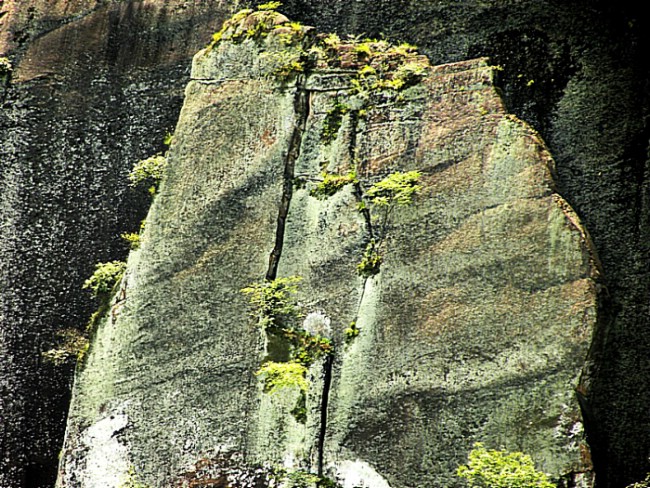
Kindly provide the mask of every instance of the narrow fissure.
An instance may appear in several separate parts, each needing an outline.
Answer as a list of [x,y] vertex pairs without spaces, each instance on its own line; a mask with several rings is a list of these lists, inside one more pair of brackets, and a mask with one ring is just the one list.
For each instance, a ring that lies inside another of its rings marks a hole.
[[[322,391],[320,429],[318,439],[317,476],[322,479],[324,475],[324,461],[325,443],[328,415],[328,406],[331,387],[334,356],[326,356],[324,368],[323,393]],[[351,123],[349,144],[348,149],[351,165],[355,166],[356,171],[356,150],[357,140],[356,135],[358,119],[353,117]],[[360,211],[364,218],[366,225],[366,229],[370,240],[374,239],[374,232],[369,209],[364,208]],[[361,293],[355,317],[355,324],[358,319],[367,284],[369,278],[365,277],[363,281]],[[360,183],[354,183],[354,195],[359,203],[363,203],[363,190]]]
[[286,222],[293,193],[295,166],[297,160],[300,154],[302,138],[306,128],[310,105],[309,100],[310,94],[301,85],[297,85],[296,90],[296,95],[294,101],[294,111],[296,118],[294,128],[292,133],[286,158],[283,178],[283,192],[278,213],[276,231],[275,244],[269,258],[269,264],[266,279],[269,281],[276,279],[280,259],[282,252]]
[[321,478],[323,477],[324,462],[324,448],[326,433],[329,396],[331,385],[333,362],[334,358],[331,354],[325,357],[324,372],[324,377],[323,390],[321,402],[321,411],[320,428],[318,442],[317,476]]

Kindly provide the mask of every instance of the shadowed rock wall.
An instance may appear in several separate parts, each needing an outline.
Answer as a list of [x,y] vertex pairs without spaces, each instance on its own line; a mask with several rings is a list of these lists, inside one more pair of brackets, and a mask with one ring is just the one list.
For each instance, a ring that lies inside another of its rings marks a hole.
[[209,34],[220,25],[225,8],[217,1],[208,6],[181,2],[27,2],[21,1],[1,3],[0,51],[9,53],[14,65],[12,81],[1,93],[0,132],[0,235],[0,484],[3,488],[53,486],[57,460],[62,443],[73,364],[56,367],[43,361],[40,354],[56,345],[56,330],[68,328],[83,329],[94,306],[81,286],[98,262],[124,257],[127,251],[119,233],[137,230],[148,205],[148,196],[129,188],[126,176],[134,162],[163,149],[164,134],[174,128],[188,74],[188,58],[209,39]]

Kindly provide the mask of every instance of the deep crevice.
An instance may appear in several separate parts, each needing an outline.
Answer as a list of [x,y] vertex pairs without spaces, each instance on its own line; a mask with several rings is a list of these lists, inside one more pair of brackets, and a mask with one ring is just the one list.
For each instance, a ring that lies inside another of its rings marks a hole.
[[323,390],[321,402],[321,413],[320,426],[318,442],[317,474],[319,478],[323,478],[324,454],[324,449],[327,424],[327,415],[329,399],[329,395],[331,387],[332,371],[334,358],[332,354],[325,357],[324,370],[324,377]]
[[286,222],[293,193],[294,175],[296,162],[300,155],[302,141],[309,115],[310,105],[309,101],[310,93],[304,89],[303,85],[297,85],[294,103],[294,112],[296,119],[285,161],[285,165],[283,177],[283,191],[278,213],[275,242],[274,247],[269,257],[269,264],[266,277],[268,281],[276,280],[279,263],[281,257],[283,246]]

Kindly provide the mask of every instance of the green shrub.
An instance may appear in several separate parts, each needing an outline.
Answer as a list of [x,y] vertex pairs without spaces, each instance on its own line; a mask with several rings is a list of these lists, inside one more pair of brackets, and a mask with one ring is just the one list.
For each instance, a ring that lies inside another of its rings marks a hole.
[[14,70],[10,61],[7,57],[0,57],[0,76],[3,76],[9,74]]
[[342,124],[343,116],[350,111],[350,107],[346,104],[336,100],[333,106],[327,111],[321,132],[321,139],[325,144],[329,144],[335,139]]
[[372,186],[366,191],[365,196],[369,202],[376,206],[411,205],[414,196],[422,189],[418,182],[421,175],[418,171],[411,171],[406,173],[398,172],[391,174],[387,177]]
[[275,327],[280,328],[289,328],[295,320],[302,316],[299,308],[290,297],[298,292],[297,284],[303,279],[297,275],[284,278],[279,278],[261,283],[255,283],[248,287],[242,289],[241,292],[249,296],[250,303],[253,307],[251,315],[256,318],[263,329],[271,328]]
[[375,275],[379,273],[383,258],[379,251],[375,240],[372,240],[366,247],[361,262],[357,264],[357,270],[360,275],[367,278]]
[[[404,173],[400,172],[393,173],[371,186],[363,195],[359,204],[359,210],[365,213],[375,221],[380,221],[373,233],[374,237],[366,247],[361,261],[357,266],[358,273],[362,276],[369,277],[378,274],[383,260],[384,244],[389,224],[389,218],[395,206],[406,206],[412,204],[414,196],[422,189],[418,183],[421,175],[417,170]],[[371,210],[376,214],[373,216]]]
[[128,243],[131,250],[135,250],[139,249],[140,245],[140,234],[138,233],[123,233],[119,236]]
[[150,488],[149,486],[140,481],[139,477],[136,472],[134,467],[132,465],[128,471],[125,480],[120,484],[119,488]]
[[157,187],[164,176],[167,163],[167,159],[159,154],[140,161],[135,164],[128,176],[132,186],[137,186],[143,183],[150,185],[149,191],[153,194],[157,191]]
[[110,261],[112,262],[98,263],[92,276],[85,281],[83,285],[83,289],[90,289],[92,293],[96,297],[109,294],[120,281],[126,268],[126,263],[121,261]]
[[283,2],[277,1],[269,1],[271,2],[264,3],[258,6],[257,10],[261,11],[268,10],[275,10],[281,6]]
[[485,449],[482,443],[475,443],[474,448],[469,454],[469,460],[468,465],[462,465],[457,470],[457,475],[466,480],[471,488],[555,488],[554,484],[550,482],[546,474],[536,470],[532,459],[527,455],[520,452],[510,452]]
[[324,172],[321,175],[323,179],[313,188],[309,192],[310,196],[314,197],[320,200],[323,200],[334,195],[346,185],[358,183],[356,173],[354,170],[344,175]]
[[263,364],[261,368],[255,374],[263,377],[264,383],[264,391],[267,393],[273,393],[285,388],[297,387],[303,392],[307,391],[309,387],[309,383],[306,377],[307,369],[304,365],[296,361],[284,362],[276,362],[270,361]]
[[345,329],[345,333],[346,339],[347,342],[351,342],[353,339],[359,335],[360,331],[356,324],[356,321],[350,322],[350,326]]
[[291,345],[293,349],[292,354],[296,361],[306,366],[310,366],[315,360],[324,355],[330,355],[334,354],[334,346],[330,339],[317,335],[313,335],[308,332],[303,330],[287,329],[282,329],[282,335]]
[[292,76],[305,71],[304,53],[299,50],[286,49],[288,50],[283,50],[263,53],[262,55],[271,65],[270,75],[282,81],[286,81]]

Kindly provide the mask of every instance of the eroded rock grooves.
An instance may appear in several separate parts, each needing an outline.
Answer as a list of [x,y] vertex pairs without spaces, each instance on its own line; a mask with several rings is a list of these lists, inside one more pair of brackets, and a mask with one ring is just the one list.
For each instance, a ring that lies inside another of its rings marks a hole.
[[[78,373],[58,485],[67,488],[118,486],[132,465],[142,481],[157,487],[221,476],[235,488],[266,486],[263,478],[281,470],[314,486],[314,477],[335,479],[343,486],[386,487],[457,486],[456,467],[465,461],[473,442],[527,452],[554,480],[587,487],[593,483],[575,390],[597,320],[597,269],[586,233],[568,205],[555,192],[552,177],[553,161],[536,132],[506,112],[493,84],[494,71],[484,59],[432,67],[408,45],[392,46],[383,41],[334,40],[333,51],[321,44],[325,39],[275,13],[244,11],[227,24],[213,44],[197,54],[169,158],[169,172],[150,211],[141,248],[130,256],[127,274],[128,298],[118,315],[101,323],[87,365]],[[278,393],[266,392],[256,376],[262,361],[290,356],[285,344],[265,351],[242,289],[261,278],[302,276],[297,298],[307,313],[303,326],[311,337],[328,337],[336,346],[336,357],[313,357],[305,382],[289,383]],[[394,173],[419,170],[421,191],[413,206],[382,213],[358,209],[364,190]],[[357,267],[372,237],[383,240],[380,272],[360,277]],[[317,199],[314,191],[327,174],[345,175],[353,171],[357,179]],[[304,54],[316,45],[323,53],[315,61]],[[296,401],[304,394],[304,412],[295,416]],[[295,175],[306,175],[306,184],[293,187]],[[333,111],[340,110],[339,125],[329,125]]]

